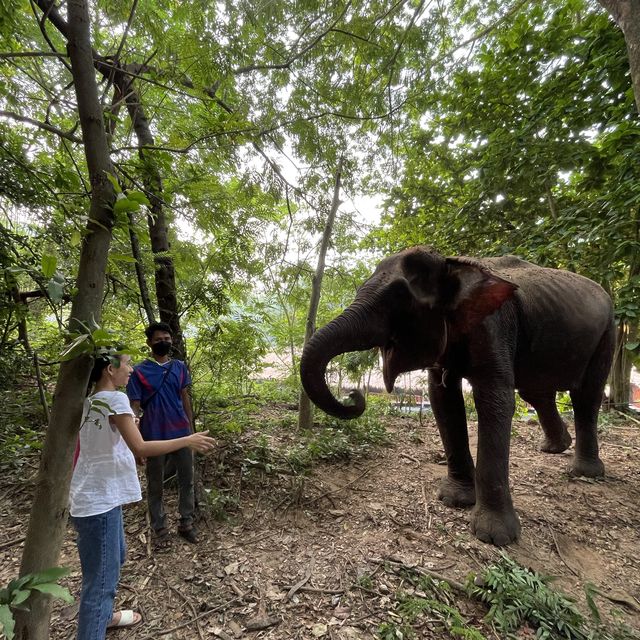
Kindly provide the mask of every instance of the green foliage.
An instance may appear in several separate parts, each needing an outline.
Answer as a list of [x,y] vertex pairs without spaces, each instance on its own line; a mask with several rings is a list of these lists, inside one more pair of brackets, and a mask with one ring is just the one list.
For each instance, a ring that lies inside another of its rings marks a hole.
[[448,583],[434,580],[429,576],[421,576],[405,571],[405,577],[413,587],[410,592],[401,591],[396,594],[395,598],[394,615],[400,622],[384,622],[378,629],[377,633],[380,638],[412,638],[419,637],[415,630],[428,620],[429,624],[436,627],[450,638],[463,638],[467,640],[486,640],[485,636],[477,629],[468,624],[457,607],[455,598]]
[[13,580],[4,588],[0,589],[0,633],[8,640],[13,640],[15,623],[13,613],[17,610],[29,611],[29,599],[34,592],[49,595],[54,598],[61,599],[67,602],[73,602],[73,598],[66,587],[62,587],[57,584],[58,580],[69,572],[69,569],[62,567],[55,567],[33,574],[28,574]]
[[387,444],[389,440],[385,427],[377,417],[370,415],[365,415],[357,419],[349,421],[342,421],[322,413],[320,428],[301,434],[301,441],[288,451],[287,460],[294,469],[302,470],[307,469],[319,460],[326,461],[348,460],[358,456],[366,455],[371,451],[372,447]]
[[204,504],[200,503],[200,507],[206,509],[207,513],[217,520],[224,520],[228,518],[229,511],[234,509],[237,505],[237,499],[228,492],[221,491],[214,487],[204,487],[204,495],[205,499]]
[[570,396],[567,392],[560,392],[556,394],[556,404],[558,411],[561,415],[564,414],[570,414],[573,410],[573,408]]
[[191,361],[194,380],[201,394],[223,396],[236,396],[253,392],[257,375],[263,367],[263,361],[269,347],[262,331],[262,317],[258,315],[236,309],[231,314],[219,317],[217,321],[202,326],[196,338],[192,341],[194,354]]
[[475,403],[473,397],[473,393],[470,391],[463,391],[463,396],[466,414],[468,419],[473,420],[477,420],[477,412],[475,407]]
[[71,341],[64,348],[60,355],[60,361],[66,361],[71,360],[82,355],[89,355],[93,357],[108,357],[115,368],[121,365],[118,355],[127,354],[133,357],[141,355],[136,347],[127,345],[121,342],[120,336],[117,331],[110,329],[105,329],[95,325],[92,330],[88,327],[82,327],[88,332],[77,334],[70,334]]
[[549,585],[550,579],[522,567],[503,554],[500,561],[488,567],[483,574],[480,587],[470,582],[470,593],[490,606],[487,619],[503,637],[515,639],[517,630],[525,623],[536,629],[536,638],[554,640],[562,638],[569,640],[617,640],[638,638],[637,634],[621,626],[611,629],[603,625],[593,597],[596,592],[591,587],[586,590],[587,601],[592,619],[588,621],[578,610],[573,600],[554,590]]

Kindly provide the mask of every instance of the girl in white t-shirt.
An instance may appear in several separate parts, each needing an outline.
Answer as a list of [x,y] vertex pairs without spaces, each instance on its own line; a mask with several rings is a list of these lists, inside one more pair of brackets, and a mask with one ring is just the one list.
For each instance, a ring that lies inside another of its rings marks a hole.
[[167,454],[186,446],[196,451],[205,452],[213,448],[215,441],[203,433],[195,433],[182,438],[160,441],[143,441],[127,396],[116,388],[125,386],[133,370],[128,355],[96,357],[90,380],[96,384],[93,394],[87,398],[78,443],[70,492],[70,512],[77,535],[77,541],[82,571],[82,581],[77,636],[77,640],[104,640],[107,628],[129,626],[139,623],[142,619],[139,613],[128,610],[113,612],[114,597],[126,549],[122,516],[122,505],[141,500],[140,486],[136,469],[135,457],[142,458]]

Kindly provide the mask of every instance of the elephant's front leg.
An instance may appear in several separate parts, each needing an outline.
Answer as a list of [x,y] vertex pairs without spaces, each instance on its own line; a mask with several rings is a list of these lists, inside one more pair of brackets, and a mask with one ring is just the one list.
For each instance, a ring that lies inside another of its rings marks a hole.
[[478,416],[478,445],[476,465],[476,505],[472,513],[471,524],[472,531],[480,540],[500,546],[508,544],[516,540],[520,533],[520,523],[513,506],[509,488],[509,453],[511,424],[515,408],[514,387],[489,380],[473,385],[474,399]]
[[476,501],[474,464],[470,453],[465,409],[461,385],[461,379],[447,376],[444,382],[442,371],[433,370],[429,372],[429,397],[444,447],[448,469],[448,474],[439,487],[438,498],[446,505],[452,507],[461,507],[473,505]]

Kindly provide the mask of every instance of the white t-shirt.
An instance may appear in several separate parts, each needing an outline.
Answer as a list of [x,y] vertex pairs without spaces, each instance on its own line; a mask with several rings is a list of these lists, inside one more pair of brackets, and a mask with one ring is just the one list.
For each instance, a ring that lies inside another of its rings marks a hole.
[[79,436],[79,452],[73,473],[70,491],[70,515],[77,517],[84,517],[101,514],[121,505],[142,500],[134,455],[128,447],[115,425],[111,425],[109,419],[111,415],[134,414],[126,394],[119,391],[101,391],[86,399],[83,414],[83,421]]

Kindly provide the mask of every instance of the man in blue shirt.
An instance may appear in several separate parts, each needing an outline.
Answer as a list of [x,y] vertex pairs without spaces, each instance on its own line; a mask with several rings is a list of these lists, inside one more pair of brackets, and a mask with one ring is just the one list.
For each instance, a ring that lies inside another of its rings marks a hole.
[[[135,367],[127,386],[127,393],[136,416],[142,414],[140,428],[143,440],[165,440],[179,438],[192,433],[193,417],[188,387],[192,382],[185,362],[168,357],[172,347],[172,335],[168,323],[155,322],[146,327],[147,344],[154,355]],[[193,454],[188,447],[167,455],[173,458],[178,478],[180,523],[177,532],[190,543],[197,543],[197,536],[193,524],[195,508]],[[163,505],[163,487],[165,460],[167,456],[147,458],[146,465],[148,509],[157,547],[165,547],[168,543],[168,533]]]

